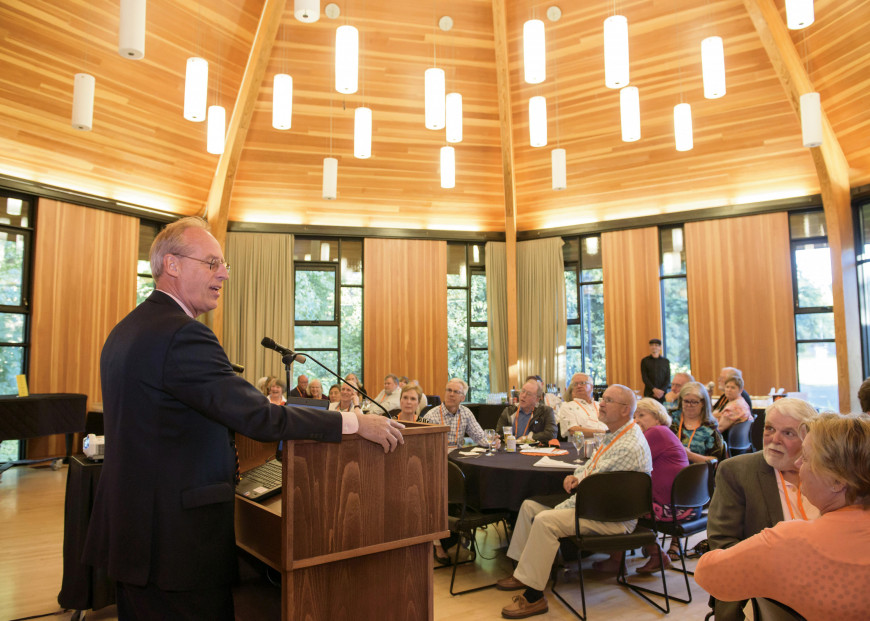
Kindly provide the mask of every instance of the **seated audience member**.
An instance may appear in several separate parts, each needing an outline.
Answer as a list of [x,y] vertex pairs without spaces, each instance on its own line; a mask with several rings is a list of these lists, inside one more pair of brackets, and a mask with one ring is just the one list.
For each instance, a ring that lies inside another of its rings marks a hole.
[[[661,403],[651,398],[642,398],[637,404],[634,419],[641,428],[649,446],[652,458],[652,485],[653,509],[657,520],[673,521],[669,506],[673,482],[677,474],[689,464],[685,449],[670,429],[671,419]],[[650,560],[636,570],[639,574],[659,572],[661,568],[658,543],[645,546],[645,551]],[[618,572],[621,560],[621,553],[613,553],[608,561],[595,561],[594,568],[599,571]],[[660,552],[667,569],[671,565],[670,553]],[[678,519],[682,520],[692,516],[693,510],[687,510],[678,515]],[[673,547],[678,560],[679,548]]]
[[860,404],[861,410],[866,413],[870,411],[870,378],[866,378],[861,385],[858,392],[858,397]]
[[312,379],[309,384],[309,389],[311,398],[316,399],[327,400],[327,398],[323,393],[323,389],[321,381],[318,379]]
[[594,401],[592,380],[585,374],[577,372],[573,377],[565,393],[564,401],[559,408],[557,416],[560,428],[560,436],[569,437],[572,433],[581,432],[588,436],[596,432],[606,431],[607,426],[598,419],[599,405]]
[[541,376],[537,375],[531,375],[526,378],[524,383],[533,380],[538,384],[540,388],[541,396],[539,400],[542,403],[544,403],[544,384]]
[[388,374],[384,379],[384,389],[375,397],[374,401],[382,406],[388,412],[391,410],[399,408],[400,390],[398,383],[398,377],[392,374]]
[[[708,513],[707,540],[711,549],[728,548],[784,520],[811,520],[818,517],[819,511],[801,491],[796,461],[801,455],[802,442],[799,431],[817,417],[817,411],[807,402],[796,398],[784,398],[776,401],[766,409],[762,452],[735,456],[720,463],[717,468],[714,492]],[[716,600],[715,613],[717,619],[743,620],[743,602],[722,601]]]
[[503,427],[512,426],[513,434],[519,441],[526,439],[546,444],[556,437],[557,431],[556,419],[552,408],[540,403],[540,398],[543,393],[542,385],[534,379],[530,379],[522,387],[519,394],[518,406],[510,405],[505,408],[498,419],[496,430],[502,435]]
[[[467,394],[468,386],[466,382],[459,378],[453,378],[447,383],[442,403],[427,412],[423,418],[422,422],[449,426],[448,439],[448,449],[452,449],[463,444],[466,433],[479,446],[489,447],[484,432],[471,411],[461,404]],[[498,445],[498,439],[496,439],[496,448]]]
[[330,386],[328,394],[328,400],[330,403],[338,402],[340,399],[340,386],[337,384]]
[[671,381],[671,390],[665,394],[664,403],[666,409],[671,410],[676,409],[680,391],[686,383],[695,381],[694,377],[690,374],[681,372],[674,375]]
[[297,386],[290,391],[289,396],[293,397],[304,398],[310,398],[310,394],[308,388],[309,381],[307,376],[303,374],[300,374],[297,379]]
[[342,384],[340,388],[340,397],[339,401],[330,403],[328,410],[336,410],[340,412],[353,412],[362,413],[358,403],[357,394],[351,387],[346,384]]
[[714,550],[702,556],[695,570],[695,582],[717,599],[734,600],[763,597],[782,603],[808,619],[864,620],[870,609],[870,503],[870,416],[864,413],[843,415],[826,412],[812,421],[803,441],[802,454],[797,463],[802,493],[820,512],[820,517],[812,521],[797,520],[784,521],[729,548]]
[[399,376],[398,379],[398,384],[400,389],[404,388],[410,381],[408,377],[404,376]]
[[[507,554],[518,563],[512,576],[498,581],[497,588],[501,590],[525,590],[522,594],[514,596],[513,603],[501,610],[504,618],[522,618],[547,612],[548,605],[543,593],[550,576],[551,567],[559,546],[559,538],[573,535],[575,531],[575,496],[571,497],[552,509],[533,500],[527,500],[522,504]],[[608,471],[637,471],[650,473],[652,469],[650,450],[640,427],[632,421],[636,402],[635,394],[627,387],[615,384],[607,388],[600,402],[599,416],[608,428],[604,442],[587,462],[577,468],[573,475],[566,476],[563,485],[570,494],[585,476]],[[634,531],[636,519],[625,522],[581,522],[580,527],[585,532],[615,535]]]
[[268,395],[270,402],[279,405],[283,405],[287,402],[284,397],[284,382],[277,378],[271,377],[267,383]]
[[722,461],[725,456],[725,447],[720,433],[717,428],[717,424],[711,413],[710,398],[705,388],[699,382],[689,382],[682,388],[678,404],[678,408],[674,413],[671,428],[685,448],[690,463],[696,463],[715,459]]
[[267,385],[270,379],[273,379],[269,376],[266,376],[259,378],[255,384],[255,386],[260,392],[266,396],[268,396],[268,392]]
[[399,408],[398,419],[403,422],[412,422],[416,421],[418,417],[417,410],[422,392],[419,387],[413,384],[407,384],[401,391],[400,404]]
[[365,411],[370,407],[370,400],[364,387],[357,375],[353,373],[350,373],[345,376],[345,381],[350,383],[364,393],[362,397],[358,392],[354,391],[354,402],[358,405]]
[[749,420],[752,418],[750,406],[741,395],[743,388],[743,380],[741,376],[737,375],[733,375],[726,378],[724,385],[724,392],[725,400],[719,410],[713,409],[713,415],[717,419],[719,431],[724,432],[735,424]]
[[657,337],[649,340],[650,355],[645,357],[641,361],[641,374],[644,387],[643,396],[655,398],[657,400],[662,401],[668,389],[668,384],[671,377],[669,360],[662,356],[662,342]]
[[420,402],[418,406],[417,413],[419,417],[423,410],[428,404],[428,400],[426,394],[423,392],[419,382],[417,379],[409,380],[409,383],[415,385],[421,389],[421,393]]
[[[743,379],[742,370],[732,367],[723,367],[720,371],[719,377],[717,379],[717,387],[721,394],[717,400],[713,405],[713,412],[721,410],[727,401],[725,393],[725,381],[732,376],[738,376]],[[750,396],[745,389],[742,389],[741,395],[746,403],[751,406],[752,401]]]

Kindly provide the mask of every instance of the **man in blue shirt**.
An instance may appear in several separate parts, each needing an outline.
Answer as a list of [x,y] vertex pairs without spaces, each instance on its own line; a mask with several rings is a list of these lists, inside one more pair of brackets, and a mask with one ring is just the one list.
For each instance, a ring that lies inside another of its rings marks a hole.
[[519,406],[508,406],[502,413],[495,428],[501,435],[504,427],[511,426],[513,435],[519,439],[526,438],[546,444],[557,436],[557,426],[556,419],[553,409],[539,402],[543,391],[540,384],[535,379],[530,379],[523,385],[519,395]]

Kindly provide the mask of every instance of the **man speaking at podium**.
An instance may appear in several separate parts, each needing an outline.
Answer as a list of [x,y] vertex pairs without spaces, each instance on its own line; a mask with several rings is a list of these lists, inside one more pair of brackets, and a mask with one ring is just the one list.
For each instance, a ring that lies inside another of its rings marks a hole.
[[237,572],[233,514],[235,461],[228,428],[260,441],[303,438],[338,443],[343,433],[357,433],[391,451],[402,441],[401,424],[384,417],[334,413],[312,408],[274,405],[251,384],[237,376],[213,332],[194,318],[215,308],[229,272],[220,247],[202,218],[185,218],[167,226],[155,239],[149,255],[157,289],[112,330],[101,353],[101,372],[105,421],[106,455],[90,523],[84,562],[104,568],[117,583],[118,619],[235,619],[231,587]]

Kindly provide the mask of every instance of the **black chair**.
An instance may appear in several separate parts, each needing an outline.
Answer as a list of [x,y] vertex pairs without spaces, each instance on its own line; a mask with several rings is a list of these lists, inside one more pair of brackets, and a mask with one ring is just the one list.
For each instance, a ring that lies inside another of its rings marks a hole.
[[777,601],[765,598],[755,598],[751,600],[753,614],[753,618],[757,621],[807,621],[804,617],[789,607]]
[[[453,569],[450,586],[450,595],[457,595],[481,590],[494,587],[495,583],[455,592],[454,585],[458,565],[473,562],[479,554],[476,541],[476,530],[501,521],[507,534],[507,525],[510,515],[506,512],[482,513],[468,506],[466,500],[465,475],[457,464],[448,461],[448,527],[451,532],[459,536],[452,561]],[[469,537],[471,547],[472,558],[462,562],[458,560],[463,536]]]
[[[689,536],[702,532],[707,528],[707,517],[700,509],[710,501],[712,494],[712,472],[715,462],[703,462],[690,465],[682,469],[674,479],[671,492],[670,515],[675,517],[671,520],[641,519],[639,523],[653,528],[662,535],[662,547],[668,535],[678,543],[680,559],[682,569],[673,569],[683,574],[687,593],[686,600],[672,595],[670,597],[682,603],[692,603],[692,594],[687,575],[694,575],[686,569],[685,556]],[[684,509],[697,509],[698,517],[680,521],[675,518]]]
[[750,433],[751,441],[755,451],[759,451],[763,450],[763,431],[765,423],[766,411],[763,410],[756,414],[755,419],[752,424]]
[[[583,479],[577,487],[575,514],[575,536],[561,539],[561,543],[572,543],[581,552],[603,552],[622,551],[617,582],[635,592],[660,611],[668,613],[670,609],[664,570],[664,562],[661,557],[663,593],[628,583],[626,579],[625,552],[656,542],[655,532],[639,524],[632,533],[616,535],[582,534],[580,527],[580,519],[605,522],[622,522],[636,519],[652,513],[651,477],[647,473],[619,471],[593,474]],[[554,572],[552,592],[582,620],[586,619],[585,593],[582,568],[578,566],[581,591],[582,615],[557,591],[557,573]],[[651,593],[665,598],[665,608],[644,594]]]
[[726,430],[726,434],[725,438],[728,449],[728,457],[732,456],[752,452],[753,448],[751,437],[751,427],[754,421],[751,418],[735,424]]

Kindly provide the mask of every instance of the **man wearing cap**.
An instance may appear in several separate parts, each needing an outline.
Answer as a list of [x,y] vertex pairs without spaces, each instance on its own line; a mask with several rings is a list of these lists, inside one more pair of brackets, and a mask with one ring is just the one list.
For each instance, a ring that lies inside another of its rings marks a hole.
[[641,364],[641,374],[644,385],[644,397],[651,397],[656,399],[661,402],[663,399],[668,389],[671,375],[669,361],[662,356],[662,342],[657,337],[649,340],[650,355],[642,359]]

